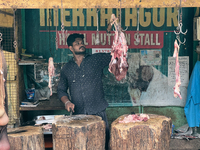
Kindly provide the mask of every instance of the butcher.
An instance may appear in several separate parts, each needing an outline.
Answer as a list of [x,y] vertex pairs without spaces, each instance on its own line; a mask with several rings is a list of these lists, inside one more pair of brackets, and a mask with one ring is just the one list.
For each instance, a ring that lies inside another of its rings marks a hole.
[[108,102],[104,99],[103,82],[102,84],[103,69],[108,66],[111,60],[111,56],[110,53],[100,53],[90,54],[86,53],[86,48],[84,42],[83,43],[84,35],[75,33],[70,35],[67,39],[67,43],[70,50],[73,54],[73,58],[69,62],[64,65],[61,71],[60,75],[60,79],[57,91],[59,99],[64,103],[65,109],[69,111],[72,110],[73,114],[77,114],[96,115],[100,116],[105,121],[106,125],[106,138],[105,149],[108,149],[108,143],[110,135],[109,134],[109,127],[106,114],[106,109],[108,106]]

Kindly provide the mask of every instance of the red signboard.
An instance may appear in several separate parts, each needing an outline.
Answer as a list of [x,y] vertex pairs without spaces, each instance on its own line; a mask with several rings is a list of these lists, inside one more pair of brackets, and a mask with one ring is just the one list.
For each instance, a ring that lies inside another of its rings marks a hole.
[[[56,35],[57,37],[58,43],[58,48],[68,48],[67,43],[67,38],[69,35],[70,34],[75,33],[79,33],[84,34],[85,37],[84,42],[86,46],[86,48],[111,48],[114,36],[114,32],[108,33],[105,31],[99,31],[99,39],[100,43],[101,44],[97,45],[95,43],[97,32],[95,31],[65,31],[63,34],[62,31],[58,31]],[[139,33],[139,37],[140,41],[138,44],[136,41],[137,32],[135,31],[125,31],[126,41],[127,39],[127,44],[129,49],[159,49],[163,48],[163,32],[165,31],[140,31]]]

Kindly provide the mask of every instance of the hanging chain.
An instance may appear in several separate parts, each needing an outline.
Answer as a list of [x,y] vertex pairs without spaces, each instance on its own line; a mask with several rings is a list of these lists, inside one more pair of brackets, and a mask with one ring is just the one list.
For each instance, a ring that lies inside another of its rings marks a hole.
[[61,11],[62,21],[61,30],[64,34],[64,22],[63,9],[63,5],[62,0],[61,1]]
[[121,28],[121,0],[119,0],[120,2],[120,24],[119,22]]
[[137,34],[139,31],[139,9],[137,9]]
[[99,13],[98,7],[96,12],[97,14],[97,33],[99,31],[98,18],[98,11]]
[[187,28],[185,32],[182,31],[182,25],[183,27],[182,20],[182,12],[181,1],[183,0],[180,0],[180,6],[178,10],[178,22],[177,31],[174,31],[174,32],[176,35],[176,37],[179,42],[179,47],[182,43],[183,45],[186,41],[185,37],[184,40],[185,41],[181,42],[180,37],[180,33],[185,35],[187,32]]
[[55,9],[55,13],[56,19],[55,17],[56,21],[56,39],[55,37],[56,50],[58,50],[58,42],[57,33],[58,19],[58,9]]
[[139,34],[139,8],[137,8],[137,26],[136,39],[136,43],[139,44],[140,43]]
[[178,24],[177,29],[179,32],[180,28],[180,24],[182,24],[182,11],[181,4],[181,0],[180,1],[180,6],[178,10]]
[[182,11],[181,0],[180,1],[180,18],[179,23],[182,23]]
[[97,31],[96,36],[95,45],[99,45],[100,44],[99,37],[99,26],[98,19],[99,21],[98,12],[99,12],[98,7],[96,12],[97,14]]
[[[122,17],[121,12],[122,14],[121,9],[121,3],[122,5],[121,0],[118,0],[119,3],[120,1],[120,9],[117,9],[120,11],[119,16],[119,23],[118,24],[120,32],[121,31],[125,31],[129,28],[127,26],[126,29],[122,29],[121,24],[121,15]],[[125,2],[126,2],[126,1],[125,0]]]
[[16,35],[16,20],[15,16],[16,18],[15,12],[16,14],[16,9],[13,9],[14,13],[14,39],[13,46],[15,50],[15,60],[16,58],[16,50],[17,46]]
[[61,28],[62,33],[62,37],[65,41],[65,37],[67,37],[64,35],[67,34],[67,29],[65,34],[64,23],[64,19],[63,10],[63,5],[62,0],[61,1],[61,10],[62,8],[61,13],[62,17],[61,15],[62,19],[62,23]]

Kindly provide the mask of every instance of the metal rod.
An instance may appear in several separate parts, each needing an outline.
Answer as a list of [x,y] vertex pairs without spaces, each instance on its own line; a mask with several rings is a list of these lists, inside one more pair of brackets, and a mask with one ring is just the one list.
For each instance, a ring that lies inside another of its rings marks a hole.
[[0,13],[11,16],[15,16],[11,13],[10,13],[0,10]]

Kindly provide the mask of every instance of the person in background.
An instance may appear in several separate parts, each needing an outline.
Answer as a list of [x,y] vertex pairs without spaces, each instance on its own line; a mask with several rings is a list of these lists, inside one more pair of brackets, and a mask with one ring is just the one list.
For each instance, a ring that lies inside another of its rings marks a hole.
[[[105,121],[106,125],[106,143],[105,148],[108,149],[108,145],[110,136],[109,131],[109,125],[107,120],[106,111],[108,104],[104,97],[103,85],[102,81],[103,71],[104,68],[109,65],[111,58],[110,53],[106,53],[86,54],[86,48],[83,41],[85,35],[81,34],[74,33],[69,36],[67,40],[67,44],[74,57],[67,63],[64,65],[61,71],[60,78],[57,91],[59,99],[64,103],[65,109],[69,111],[72,110],[73,114],[77,114],[96,115],[100,116]],[[69,88],[69,96],[67,91]]]

